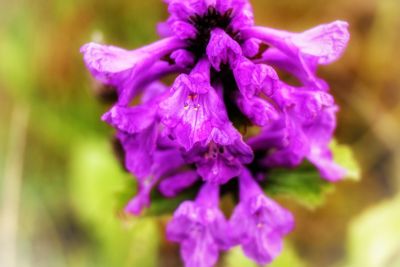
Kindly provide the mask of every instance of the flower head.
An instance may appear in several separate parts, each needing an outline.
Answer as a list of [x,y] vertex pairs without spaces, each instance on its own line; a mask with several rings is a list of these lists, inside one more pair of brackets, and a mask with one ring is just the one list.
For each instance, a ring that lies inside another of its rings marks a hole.
[[[306,160],[313,163],[325,180],[334,181],[341,179],[346,171],[334,162],[329,146],[336,126],[337,107],[325,81],[316,75],[318,66],[332,63],[342,55],[349,39],[348,24],[342,21],[336,21],[297,33],[255,26],[252,9],[249,0],[166,0],[170,17],[157,28],[163,39],[139,49],[129,50],[93,43],[86,44],[81,48],[86,66],[96,80],[115,89],[118,99],[102,119],[116,129],[116,137],[123,152],[124,167],[138,180],[138,193],[126,206],[126,212],[138,214],[150,205],[152,189],[157,188],[166,197],[174,197],[189,186],[199,191],[196,200],[183,202],[176,211],[167,231],[168,239],[181,243],[181,253],[187,267],[211,267],[216,263],[219,252],[237,244],[241,245],[246,255],[261,264],[270,263],[281,251],[283,237],[293,229],[293,219],[291,214],[262,193],[258,179],[254,179],[250,173],[258,174],[276,167],[296,167]],[[239,179],[240,199],[228,223],[218,207],[219,187],[233,179]],[[278,70],[285,72],[299,82],[296,86],[285,81]],[[170,73],[177,76],[171,85],[164,84],[159,80]]]

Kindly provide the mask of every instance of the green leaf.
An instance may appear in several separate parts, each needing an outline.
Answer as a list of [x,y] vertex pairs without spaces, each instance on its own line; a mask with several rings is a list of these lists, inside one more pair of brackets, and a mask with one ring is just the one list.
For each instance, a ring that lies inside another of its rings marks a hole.
[[322,204],[325,199],[325,195],[333,189],[333,185],[321,178],[317,170],[310,163],[306,162],[294,169],[274,169],[268,174],[265,189],[267,193],[273,196],[281,196],[289,198],[308,208],[314,208]]
[[[334,189],[334,185],[324,180],[320,175],[317,169],[308,162],[305,162],[297,168],[289,169],[280,168],[271,170],[267,175],[267,182],[265,188],[266,192],[274,196],[280,196],[287,197],[308,208],[314,208],[323,204],[324,203],[326,194],[330,192]],[[331,143],[331,147],[335,162],[344,167],[347,171],[346,179],[355,181],[359,181],[361,176],[361,172],[358,164],[354,157],[351,148],[345,145],[339,145],[335,140]]]
[[334,156],[334,159],[336,163],[343,167],[347,170],[347,174],[345,178],[345,179],[349,180],[358,181],[361,179],[361,171],[359,165],[354,156],[353,152],[349,146],[345,145],[339,145],[335,139],[330,145],[330,147]]

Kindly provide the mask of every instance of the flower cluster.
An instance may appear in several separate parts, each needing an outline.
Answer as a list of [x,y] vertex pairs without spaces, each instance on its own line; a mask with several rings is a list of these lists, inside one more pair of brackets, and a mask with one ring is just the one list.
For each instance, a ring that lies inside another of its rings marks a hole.
[[[317,66],[331,63],[341,56],[349,40],[348,23],[341,21],[321,25],[301,33],[293,33],[254,25],[252,8],[248,0],[166,0],[170,16],[166,22],[159,24],[158,30],[163,39],[147,46],[132,51],[90,42],[81,48],[87,68],[98,81],[115,89],[118,97],[112,108],[101,118],[116,129],[116,137],[123,151],[125,168],[137,179],[138,193],[126,206],[126,211],[137,215],[150,205],[151,191],[156,188],[166,197],[174,197],[183,190],[194,186],[199,188],[196,200],[183,202],[176,211],[167,228],[168,239],[181,243],[181,255],[187,267],[209,267],[215,264],[221,252],[239,244],[247,256],[260,264],[270,263],[281,251],[283,237],[293,229],[294,221],[290,213],[264,194],[260,186],[268,169],[276,167],[294,167],[307,160],[315,165],[323,178],[329,181],[337,181],[345,175],[345,170],[333,162],[329,145],[335,128],[337,108],[325,82],[316,75]],[[220,188],[237,178],[237,189],[232,192],[239,201],[228,221],[219,208]],[[160,80],[170,74],[178,75],[172,85],[168,86]],[[277,74],[277,70],[292,77],[296,85]]]

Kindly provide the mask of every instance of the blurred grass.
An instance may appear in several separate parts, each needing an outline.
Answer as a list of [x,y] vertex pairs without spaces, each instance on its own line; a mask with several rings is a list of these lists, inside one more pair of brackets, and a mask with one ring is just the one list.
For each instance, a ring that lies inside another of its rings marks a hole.
[[[93,38],[103,38],[104,42],[131,48],[140,46],[156,39],[155,24],[166,17],[166,7],[158,0],[138,1],[117,1],[74,0],[68,1],[16,0],[12,1],[0,1],[0,177],[4,177],[6,156],[11,153],[7,147],[12,138],[9,134],[13,109],[24,106],[30,110],[29,124],[26,133],[27,143],[24,158],[17,242],[17,266],[53,267],[62,266],[150,266],[180,266],[177,247],[164,240],[162,227],[166,220],[142,219],[127,219],[118,212],[116,197],[122,188],[129,185],[130,177],[120,169],[107,143],[111,130],[98,119],[106,108],[98,103],[93,96],[90,80],[79,53],[79,47]],[[342,266],[353,267],[370,266],[395,267],[400,257],[394,251],[400,251],[400,242],[397,206],[400,182],[400,65],[397,61],[400,57],[400,0],[307,1],[303,0],[253,0],[257,24],[291,30],[304,30],[317,24],[337,19],[350,21],[352,37],[349,48],[342,59],[333,65],[322,68],[320,74],[328,80],[341,108],[337,133],[340,143],[349,143],[362,167],[362,179],[360,183],[344,182],[338,184],[335,191],[328,195],[326,205],[314,211],[306,210],[289,201],[281,201],[296,214],[297,227],[288,240],[288,248],[274,266]],[[221,261],[221,266],[234,267],[241,255],[238,249]],[[388,256],[376,265],[365,265],[380,256],[379,251],[387,252]],[[0,200],[5,196],[4,179],[0,181]],[[239,266],[253,266],[246,262]]]

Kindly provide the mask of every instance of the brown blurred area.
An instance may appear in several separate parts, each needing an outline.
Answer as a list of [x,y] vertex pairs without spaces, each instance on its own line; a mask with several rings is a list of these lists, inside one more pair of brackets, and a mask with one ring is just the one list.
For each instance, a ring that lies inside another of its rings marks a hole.
[[[166,6],[158,0],[137,1],[57,0],[52,1],[36,0],[0,1],[0,177],[15,179],[11,184],[2,179],[0,187],[3,215],[16,220],[17,227],[2,228],[15,232],[8,237],[15,241],[12,252],[17,259],[16,266],[93,266],[111,266],[96,259],[102,245],[100,239],[108,240],[109,236],[98,233],[114,228],[94,228],[92,219],[112,216],[107,209],[92,208],[100,215],[82,215],[76,208],[74,190],[82,185],[69,182],[72,176],[93,165],[74,161],[79,156],[85,160],[86,146],[91,147],[92,139],[106,141],[111,131],[98,118],[105,109],[93,96],[90,80],[79,53],[79,46],[93,39],[128,48],[134,48],[158,39],[155,31],[156,23],[167,18]],[[327,80],[340,107],[336,136],[340,143],[347,144],[353,149],[362,170],[362,180],[358,183],[347,181],[338,183],[334,192],[327,196],[326,204],[314,210],[308,210],[284,199],[282,203],[294,212],[297,224],[295,231],[288,237],[298,254],[310,267],[333,266],[348,256],[346,243],[349,225],[353,219],[378,203],[393,198],[400,191],[400,0],[339,0],[333,1],[279,0],[252,0],[257,24],[292,31],[302,31],[319,24],[339,19],[350,22],[351,39],[347,51],[339,61],[320,69],[319,75]],[[134,259],[135,251],[140,251],[140,245],[134,246],[131,258],[119,261],[125,266],[150,266],[175,267],[179,264],[177,248],[159,237],[157,243],[148,245],[150,252],[159,253],[158,263]],[[144,233],[162,233],[162,229],[149,223]],[[139,234],[130,234],[134,240],[145,243],[147,239]],[[86,191],[78,202],[86,206]],[[118,257],[118,251],[112,251],[109,258]],[[99,152],[112,153],[106,148]],[[11,207],[4,203],[14,203]]]

